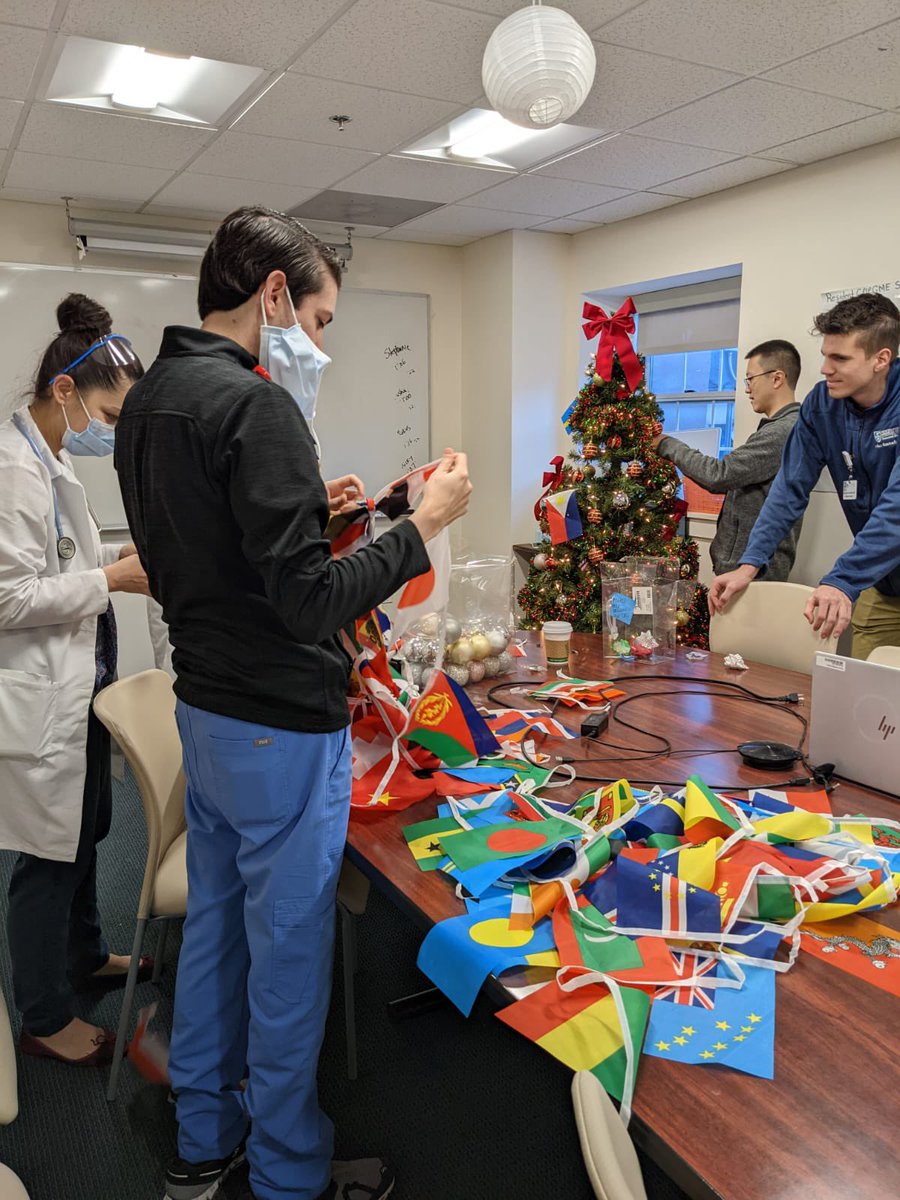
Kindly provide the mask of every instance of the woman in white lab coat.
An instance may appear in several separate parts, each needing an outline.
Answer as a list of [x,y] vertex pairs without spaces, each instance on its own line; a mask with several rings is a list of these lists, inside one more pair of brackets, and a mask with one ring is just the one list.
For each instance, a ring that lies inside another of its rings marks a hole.
[[41,357],[29,404],[0,426],[0,847],[20,851],[11,879],[8,928],[16,1004],[23,1015],[22,1051],[91,1066],[110,1059],[113,1035],[73,1017],[70,987],[115,986],[127,969],[128,959],[110,955],[99,926],[95,887],[96,843],[108,833],[111,813],[109,735],[91,711],[92,696],[115,676],[116,644],[110,592],[147,592],[146,578],[133,547],[104,547],[68,455],[103,455],[112,452],[115,422],[127,390],[144,372],[127,339],[111,333],[110,314],[85,296],[70,294],[56,311],[60,330]]

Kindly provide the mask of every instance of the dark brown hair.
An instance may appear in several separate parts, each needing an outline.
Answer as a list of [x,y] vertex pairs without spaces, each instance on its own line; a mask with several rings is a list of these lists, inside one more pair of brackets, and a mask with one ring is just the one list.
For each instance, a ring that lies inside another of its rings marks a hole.
[[339,287],[341,280],[341,265],[337,254],[308,230],[296,218],[262,207],[242,207],[229,214],[218,227],[201,263],[198,292],[198,307],[201,321],[213,312],[233,310],[252,297],[273,270],[281,270],[285,273],[289,294],[296,305],[305,295],[319,292],[329,274]]
[[889,349],[893,358],[897,356],[900,345],[900,311],[888,297],[878,293],[862,293],[839,302],[831,309],[816,316],[814,324],[814,332],[840,335],[856,333],[861,346],[870,358],[883,349]]
[[97,388],[111,391],[120,386],[123,378],[135,381],[143,376],[143,368],[137,359],[127,365],[114,365],[100,355],[91,355],[69,371],[65,370],[98,340],[111,332],[112,324],[110,313],[100,304],[81,293],[70,293],[57,306],[56,315],[59,332],[44,351],[32,384],[34,399],[43,399],[48,395],[51,379],[62,373],[70,374],[81,390]]
[[788,341],[779,339],[772,339],[757,345],[744,357],[748,360],[753,357],[758,357],[766,370],[782,370],[791,389],[795,388],[801,374],[801,359],[799,353],[794,345]]

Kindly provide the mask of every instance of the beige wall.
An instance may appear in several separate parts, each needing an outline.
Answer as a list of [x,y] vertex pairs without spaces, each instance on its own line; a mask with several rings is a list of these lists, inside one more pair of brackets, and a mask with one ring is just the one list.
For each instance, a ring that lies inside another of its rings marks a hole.
[[[743,352],[764,339],[783,336],[798,345],[804,364],[798,393],[803,397],[818,379],[818,342],[808,334],[814,315],[823,308],[821,292],[900,278],[900,224],[897,217],[897,198],[900,194],[900,143],[895,140],[574,237],[572,268],[573,288],[579,293],[694,272],[737,262],[742,264],[740,343]],[[851,540],[833,491],[816,491],[805,523],[794,578],[816,583]],[[735,440],[740,444],[752,431],[757,420],[740,392],[736,411]]]

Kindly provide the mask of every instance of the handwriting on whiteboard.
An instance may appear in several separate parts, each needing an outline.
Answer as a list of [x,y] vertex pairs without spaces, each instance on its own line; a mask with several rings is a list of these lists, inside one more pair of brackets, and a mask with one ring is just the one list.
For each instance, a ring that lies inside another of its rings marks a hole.
[[416,431],[417,396],[414,391],[416,370],[409,363],[411,348],[408,343],[387,345],[383,351],[384,358],[392,367],[394,372],[405,378],[405,382],[398,386],[395,393],[395,403],[397,418],[395,429],[399,448],[402,455],[401,468],[404,473],[414,470],[419,464],[418,460],[422,439]]

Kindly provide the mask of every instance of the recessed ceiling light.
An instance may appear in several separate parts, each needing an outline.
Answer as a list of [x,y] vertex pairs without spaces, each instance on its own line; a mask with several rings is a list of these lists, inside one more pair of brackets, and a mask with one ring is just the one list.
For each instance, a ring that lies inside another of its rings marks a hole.
[[472,109],[404,149],[401,155],[459,162],[475,165],[521,171],[610,135],[606,131],[567,124],[560,124],[545,130],[523,128],[508,121],[492,109]]
[[126,112],[167,120],[202,125],[214,125],[240,101],[256,95],[265,72],[258,68],[193,56],[168,54],[143,47],[72,36],[65,39],[45,94],[47,101],[114,112]]

